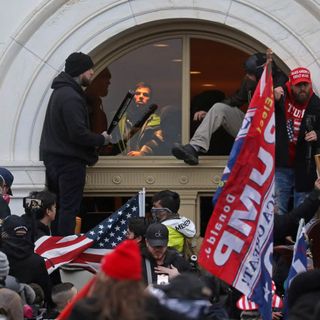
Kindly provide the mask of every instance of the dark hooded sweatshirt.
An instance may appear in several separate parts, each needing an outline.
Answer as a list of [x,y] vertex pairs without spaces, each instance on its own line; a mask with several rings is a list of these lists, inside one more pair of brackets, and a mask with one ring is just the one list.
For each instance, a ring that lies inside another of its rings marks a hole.
[[104,138],[101,134],[97,134],[90,131],[89,119],[85,96],[83,91],[80,85],[76,83],[72,77],[64,72],[62,72],[53,80],[52,87],[53,91],[48,105],[41,137],[40,148],[40,159],[46,161],[53,157],[60,157],[78,159],[89,165],[93,165],[98,159],[98,155],[95,148],[104,145]]
[[34,252],[34,245],[28,239],[24,238],[8,237],[10,238],[3,239],[1,245],[1,249],[7,256],[9,263],[10,269],[9,274],[13,276],[18,279],[22,283],[36,283],[40,285],[44,291],[47,301],[51,301],[50,285],[50,281],[45,264],[45,260]]

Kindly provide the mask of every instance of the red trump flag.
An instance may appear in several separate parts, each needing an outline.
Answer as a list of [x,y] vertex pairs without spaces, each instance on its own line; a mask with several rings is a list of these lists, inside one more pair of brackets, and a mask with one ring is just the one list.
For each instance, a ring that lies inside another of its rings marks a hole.
[[263,74],[259,82],[232,150],[222,180],[227,177],[221,190],[207,228],[200,251],[199,262],[204,268],[245,294],[248,298],[257,303],[264,319],[271,319],[271,310],[272,292],[271,287],[272,259],[272,242],[274,195],[274,148],[275,138],[274,105],[272,76],[266,66]]

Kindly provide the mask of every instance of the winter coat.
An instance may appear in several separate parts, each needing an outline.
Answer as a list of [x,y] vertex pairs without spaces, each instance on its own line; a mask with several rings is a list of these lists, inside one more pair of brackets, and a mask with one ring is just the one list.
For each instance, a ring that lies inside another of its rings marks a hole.
[[40,159],[46,161],[50,156],[71,158],[78,159],[89,165],[93,165],[98,159],[97,147],[103,146],[104,142],[104,138],[101,134],[97,134],[90,131],[89,116],[84,93],[80,85],[76,83],[74,79],[63,71],[53,80],[52,87],[54,90],[50,98],[44,122],[40,145]]
[[24,238],[18,238],[10,237],[4,240],[3,238],[1,245],[1,249],[7,256],[9,262],[10,268],[9,274],[15,277],[22,283],[30,284],[31,283],[36,283],[40,285],[44,291],[47,301],[50,301],[51,292],[49,276],[46,268],[44,259],[40,256],[34,253],[34,245],[28,239]]
[[274,228],[273,233],[274,241],[274,245],[284,244],[286,236],[294,234],[298,228],[298,225],[301,218],[305,218],[304,219],[306,223],[310,221],[315,214],[319,207],[320,203],[320,191],[315,189],[306,198],[302,204],[288,213],[284,215],[274,214]]
[[[191,265],[174,249],[172,249],[168,248],[166,254],[165,252],[165,257],[164,262],[162,266],[166,267],[170,267],[172,265],[177,268],[180,273],[183,272],[191,271]],[[150,263],[152,280],[152,283],[157,283],[157,275],[154,271],[154,269],[157,265],[155,260],[149,252],[147,248],[142,248],[142,253],[143,261],[142,265],[143,271],[143,277],[146,284],[147,284],[148,280],[147,273],[147,268],[146,261],[147,259]]]
[[[309,192],[313,189],[316,178],[316,167],[314,159],[314,154],[318,153],[317,149],[320,147],[320,101],[319,97],[313,94],[305,111],[301,124],[298,139],[296,146],[296,153],[294,165],[295,181],[295,190],[299,192]],[[276,140],[276,160],[275,158],[276,167],[289,167],[289,139],[286,124],[285,98],[276,103],[275,110]],[[306,119],[309,115],[314,116],[314,120],[312,123],[313,128],[317,134],[318,140],[312,143],[311,142],[312,153],[309,170],[307,167],[306,154],[307,156],[307,148],[309,147],[310,143],[304,140],[306,129]]]

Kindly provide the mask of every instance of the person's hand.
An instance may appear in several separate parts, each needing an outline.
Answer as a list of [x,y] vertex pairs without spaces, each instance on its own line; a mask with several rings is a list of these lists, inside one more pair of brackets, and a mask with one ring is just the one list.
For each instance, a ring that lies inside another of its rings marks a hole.
[[313,130],[309,132],[306,132],[305,136],[305,140],[309,142],[316,141],[317,141],[317,135],[315,131]]
[[143,154],[139,151],[131,151],[126,154],[129,156],[133,156],[131,157],[138,156],[142,156]]
[[112,139],[112,136],[106,133],[108,132],[105,131],[100,134],[104,137],[105,140],[104,145],[106,145],[110,143]]
[[168,274],[170,280],[179,275],[180,274],[177,268],[172,265],[171,264],[170,268],[162,266],[158,266],[154,268],[155,273],[160,274]]
[[277,86],[279,87],[274,88],[274,97],[276,101],[280,100],[283,95],[284,95],[284,91],[282,87],[281,86]]
[[283,312],[277,311],[278,312],[273,311],[272,314],[272,320],[277,320],[282,319],[283,314],[281,313]]
[[206,115],[208,113],[205,111],[199,111],[195,113],[193,117],[193,120],[196,121],[202,121]]
[[316,189],[320,191],[320,178],[319,178],[315,181],[315,185],[314,183],[315,186],[315,190]]

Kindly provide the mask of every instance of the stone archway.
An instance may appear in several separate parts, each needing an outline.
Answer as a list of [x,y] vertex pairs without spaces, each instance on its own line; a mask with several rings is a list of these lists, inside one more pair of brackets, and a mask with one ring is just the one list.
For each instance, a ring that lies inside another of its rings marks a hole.
[[[20,27],[10,34],[0,61],[0,68],[2,76],[0,80],[1,117],[6,120],[2,125],[3,133],[0,138],[2,164],[12,169],[15,173],[16,179],[14,188],[17,197],[22,197],[27,191],[42,187],[44,182],[43,166],[38,160],[38,147],[45,110],[50,92],[50,86],[53,76],[62,69],[66,55],[73,51],[90,52],[96,62],[101,64],[105,54],[100,50],[103,43],[111,44],[118,41],[119,49],[125,44],[125,36],[149,23],[164,28],[167,21],[190,20],[196,23],[213,23],[221,29],[232,28],[256,40],[266,47],[271,47],[279,58],[288,66],[304,65],[310,68],[314,77],[318,77],[320,73],[317,31],[319,24],[319,7],[313,0],[306,3],[299,0],[257,4],[250,1],[178,1],[173,3],[164,1],[108,1],[104,2],[91,0],[73,1],[58,0],[60,1],[42,1],[38,7],[30,8],[30,14],[20,23]],[[303,24],[298,22],[303,19]]]

